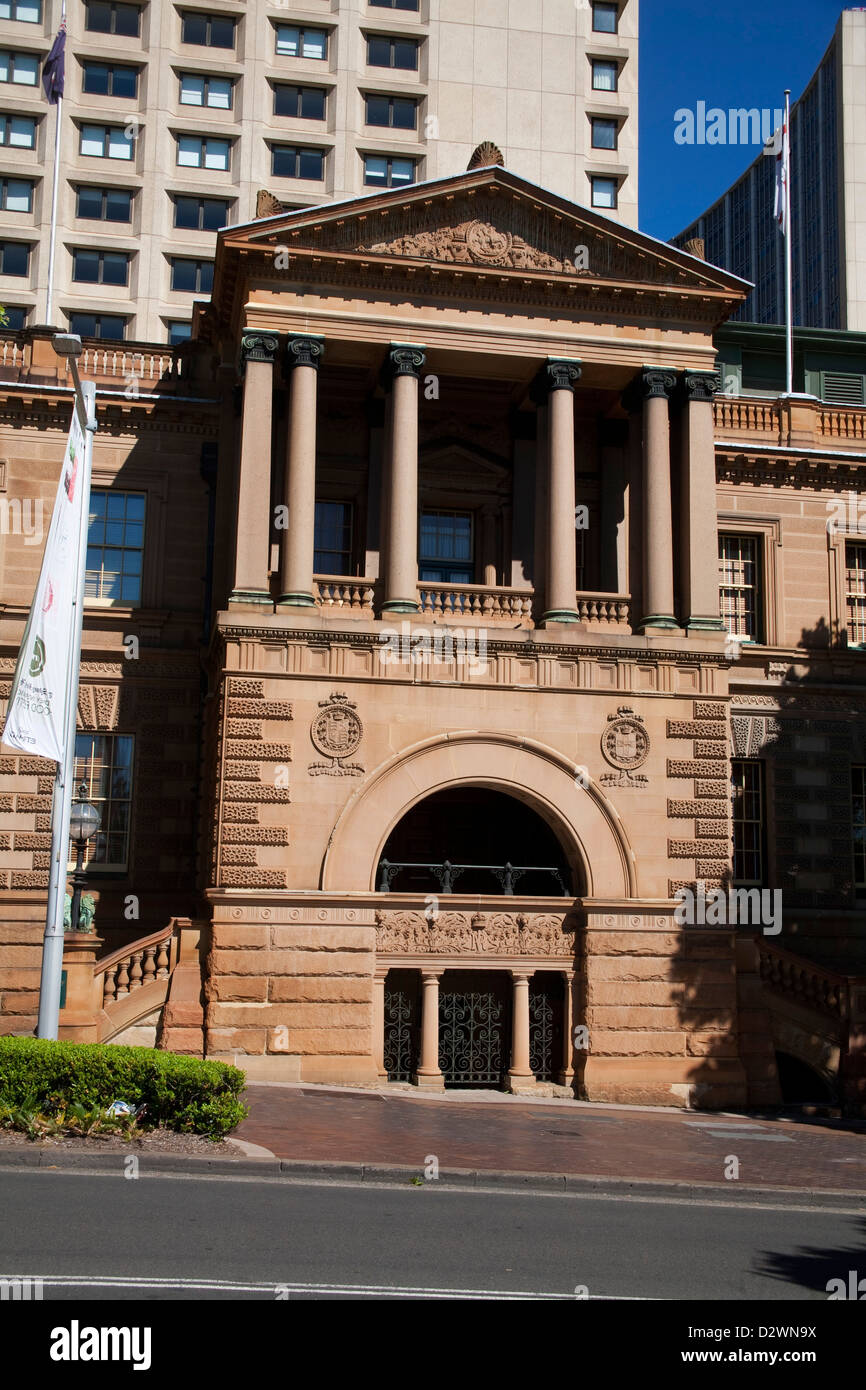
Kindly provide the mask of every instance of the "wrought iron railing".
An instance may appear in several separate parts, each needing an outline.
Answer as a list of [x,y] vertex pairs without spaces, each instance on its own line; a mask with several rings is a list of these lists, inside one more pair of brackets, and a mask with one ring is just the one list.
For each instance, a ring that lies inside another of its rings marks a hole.
[[434,877],[443,895],[452,893],[457,879],[466,871],[486,871],[494,875],[504,895],[513,896],[518,882],[528,873],[546,874],[552,878],[563,897],[569,897],[569,890],[560,870],[557,866],[513,865],[509,862],[499,865],[472,863],[455,863],[447,859],[441,862],[395,861],[382,859],[379,865],[379,880],[376,891],[384,893],[390,892],[393,880],[402,871],[408,869],[426,870]]

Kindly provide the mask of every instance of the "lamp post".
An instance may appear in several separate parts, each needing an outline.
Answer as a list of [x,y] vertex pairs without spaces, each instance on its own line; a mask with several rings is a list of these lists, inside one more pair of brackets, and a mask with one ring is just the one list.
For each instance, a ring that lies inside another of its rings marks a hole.
[[86,885],[86,876],[83,862],[85,849],[89,840],[96,834],[100,827],[101,818],[97,809],[86,801],[86,787],[83,782],[79,787],[79,800],[72,804],[70,820],[70,838],[76,842],[76,864],[72,879],[73,891],[70,912],[70,929],[74,932],[79,932],[81,892]]

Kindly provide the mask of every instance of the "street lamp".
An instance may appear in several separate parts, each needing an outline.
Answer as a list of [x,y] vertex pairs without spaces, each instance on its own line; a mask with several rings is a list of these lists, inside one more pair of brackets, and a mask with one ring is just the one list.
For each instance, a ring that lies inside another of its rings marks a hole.
[[76,842],[76,866],[72,876],[73,892],[70,911],[70,929],[74,932],[79,932],[81,890],[86,886],[86,876],[83,863],[84,854],[88,841],[96,834],[100,827],[101,818],[98,810],[86,800],[86,786],[82,782],[79,787],[79,800],[72,804],[69,827],[71,839]]

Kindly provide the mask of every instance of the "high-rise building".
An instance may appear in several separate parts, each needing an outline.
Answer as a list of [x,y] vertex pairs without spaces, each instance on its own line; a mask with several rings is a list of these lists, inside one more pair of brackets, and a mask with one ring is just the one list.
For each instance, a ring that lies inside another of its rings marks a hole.
[[[810,328],[866,330],[866,9],[847,9],[841,13],[831,44],[801,98],[791,109],[794,323]],[[706,259],[754,283],[755,289],[734,317],[758,323],[785,322],[784,244],[774,219],[774,160],[760,155],[738,181],[676,240],[680,245],[693,238],[704,239]]]
[[[62,112],[54,320],[85,336],[176,343],[189,335],[193,299],[210,294],[216,228],[253,219],[260,190],[270,190],[282,206],[302,207],[433,179],[465,169],[477,147],[488,142],[511,170],[570,199],[634,226],[637,216],[638,0],[290,0],[211,0],[206,4],[68,0],[65,92]],[[41,84],[42,66],[60,22],[61,0],[3,0],[0,13],[0,295],[13,329],[45,321],[56,109],[48,105]]]

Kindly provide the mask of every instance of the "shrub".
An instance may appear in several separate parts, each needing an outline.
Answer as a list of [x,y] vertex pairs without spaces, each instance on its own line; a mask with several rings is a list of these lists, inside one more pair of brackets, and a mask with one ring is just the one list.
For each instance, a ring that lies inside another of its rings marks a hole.
[[233,1130],[248,1113],[239,1098],[245,1083],[244,1073],[231,1065],[139,1047],[78,1043],[0,1036],[0,1108],[56,1114],[78,1104],[86,1110],[106,1110],[116,1098],[146,1108],[146,1123],[218,1138]]

